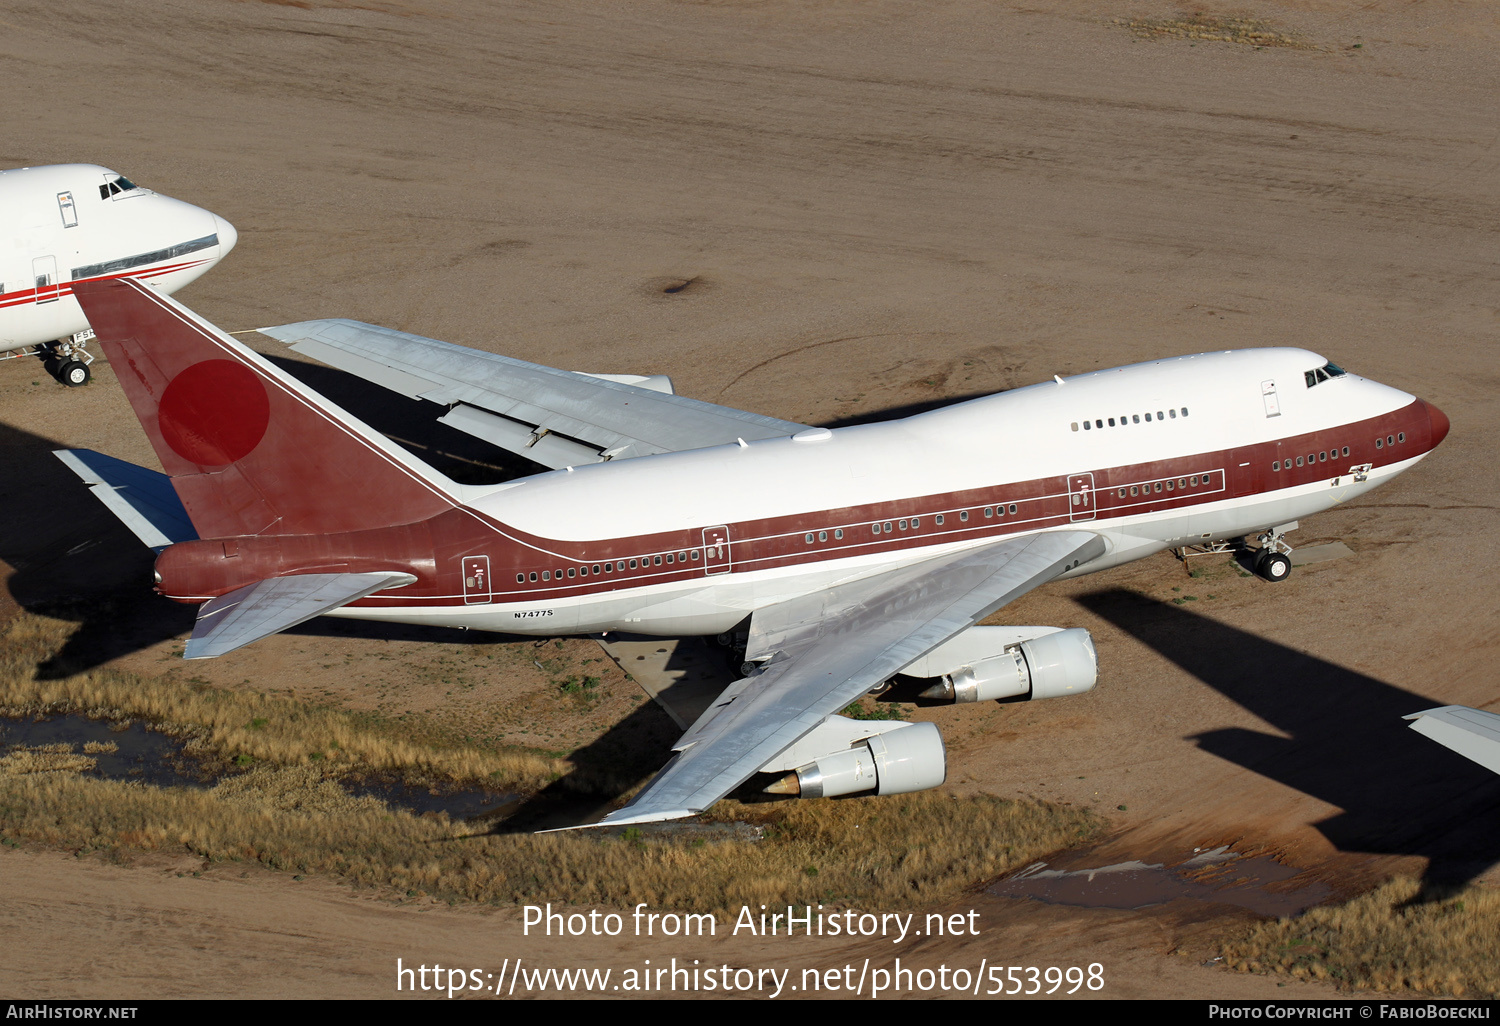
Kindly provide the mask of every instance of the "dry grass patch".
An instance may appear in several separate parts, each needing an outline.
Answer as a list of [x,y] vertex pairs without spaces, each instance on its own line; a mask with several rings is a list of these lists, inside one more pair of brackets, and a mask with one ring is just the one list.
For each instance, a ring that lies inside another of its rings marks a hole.
[[737,911],[740,905],[826,903],[897,908],[929,904],[1092,834],[1097,822],[1085,812],[1043,804],[929,794],[753,807],[721,803],[715,819],[750,819],[768,826],[768,836],[759,842],[707,841],[683,835],[649,839],[576,834],[488,834],[485,827],[391,810],[374,798],[350,796],[309,767],[260,770],[229,779],[212,789],[161,788],[57,772],[0,777],[0,835],[88,851],[185,850],[212,861],[254,861],[285,871],[332,874],[356,885],[459,902],[505,903],[541,900],[571,904],[628,907],[643,901],[655,908],[721,912]]
[[1202,41],[1225,42],[1258,47],[1283,47],[1301,49],[1320,49],[1315,46],[1274,28],[1268,23],[1253,18],[1220,16],[1201,13],[1192,13],[1173,18],[1152,18],[1114,19],[1113,23],[1126,28],[1138,38],[1176,38]]
[[1222,948],[1226,964],[1240,970],[1331,981],[1353,989],[1491,998],[1500,997],[1500,967],[1495,958],[1496,937],[1500,937],[1500,891],[1475,885],[1443,896],[1424,894],[1419,880],[1402,876],[1343,905],[1314,908],[1297,917],[1259,925]]

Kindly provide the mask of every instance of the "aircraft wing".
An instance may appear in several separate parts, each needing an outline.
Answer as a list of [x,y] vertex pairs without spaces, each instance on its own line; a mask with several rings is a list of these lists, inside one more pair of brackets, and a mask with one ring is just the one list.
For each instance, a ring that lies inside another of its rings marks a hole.
[[1496,773],[1500,773],[1500,715],[1462,706],[1450,705],[1409,715],[1403,718],[1412,721],[1411,728]]
[[953,636],[1033,588],[1106,552],[1104,540],[1092,532],[1067,531],[996,542],[850,582],[755,611],[746,659],[764,661],[760,673],[733,683],[674,746],[677,754],[632,802],[594,825],[629,824],[690,816],[708,808],[838,711]]
[[807,426],[695,400],[635,383],[552,368],[347,319],[323,319],[259,329],[261,333],[288,343],[292,349],[394,391],[450,408],[439,421],[554,469],[629,457],[707,447],[736,441],[788,436]]

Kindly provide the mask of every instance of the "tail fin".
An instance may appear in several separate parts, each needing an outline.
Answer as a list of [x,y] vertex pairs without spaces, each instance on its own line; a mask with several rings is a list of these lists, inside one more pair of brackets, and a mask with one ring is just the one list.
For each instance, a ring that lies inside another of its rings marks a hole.
[[75,284],[74,291],[195,528],[202,537],[333,533],[421,521],[456,505],[447,479],[177,302],[129,278]]

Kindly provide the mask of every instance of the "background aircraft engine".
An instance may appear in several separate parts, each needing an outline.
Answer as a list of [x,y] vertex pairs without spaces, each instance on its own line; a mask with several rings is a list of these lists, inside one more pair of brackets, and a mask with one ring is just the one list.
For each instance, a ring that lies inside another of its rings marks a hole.
[[923,692],[923,697],[944,698],[960,703],[1024,696],[1031,700],[1083,693],[1092,689],[1097,681],[1097,658],[1091,637],[1085,629],[1075,628],[1053,633],[1019,643],[998,656],[974,662],[942,677],[939,683]]
[[946,779],[946,754],[938,729],[932,723],[918,723],[864,739],[849,749],[819,758],[799,768],[766,790],[773,793],[795,793],[805,798],[830,797],[874,789],[880,795],[905,793],[936,787]]

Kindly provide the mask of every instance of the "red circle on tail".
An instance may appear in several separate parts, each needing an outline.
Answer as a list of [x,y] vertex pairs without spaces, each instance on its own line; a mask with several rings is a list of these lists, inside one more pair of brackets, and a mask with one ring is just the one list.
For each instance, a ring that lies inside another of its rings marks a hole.
[[201,362],[186,368],[169,383],[158,405],[158,422],[163,438],[174,451],[185,459],[201,466],[222,466],[237,461],[252,451],[264,436],[269,422],[269,400],[263,384],[253,371],[238,362],[220,359]]

